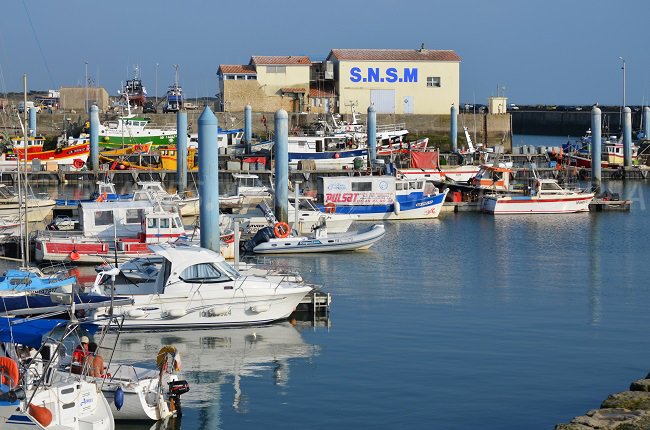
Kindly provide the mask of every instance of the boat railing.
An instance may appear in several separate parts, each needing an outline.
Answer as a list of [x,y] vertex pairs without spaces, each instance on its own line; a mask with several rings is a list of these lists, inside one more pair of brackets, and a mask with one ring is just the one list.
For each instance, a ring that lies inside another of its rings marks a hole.
[[406,129],[406,123],[396,123],[392,124],[389,124],[377,125],[377,132],[394,132],[401,131]]

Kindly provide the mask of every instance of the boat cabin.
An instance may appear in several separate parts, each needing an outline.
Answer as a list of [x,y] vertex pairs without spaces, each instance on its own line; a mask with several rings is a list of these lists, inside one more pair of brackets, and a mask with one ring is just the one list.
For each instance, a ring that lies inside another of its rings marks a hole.
[[534,178],[529,178],[527,186],[524,191],[524,194],[534,197],[544,197],[564,195],[569,194],[573,194],[573,192],[561,187],[556,179],[543,179],[532,177]]
[[474,187],[499,191],[509,191],[510,185],[510,180],[513,173],[511,169],[504,167],[500,167],[489,165],[482,165],[476,175],[471,179],[471,183]]
[[254,174],[242,174],[232,173],[233,177],[237,183],[237,188],[236,195],[241,196],[256,196],[265,195],[269,193],[268,187],[264,186],[258,176]]
[[84,236],[107,240],[112,240],[116,237],[126,237],[141,238],[141,233],[145,233],[148,242],[156,242],[162,240],[148,240],[152,238],[161,238],[167,241],[172,234],[178,235],[184,232],[182,221],[177,210],[161,210],[148,201],[117,201],[115,202],[81,202],[79,207],[80,217],[80,228]]
[[358,144],[351,135],[324,136],[290,136],[288,142],[288,151],[291,153],[311,153],[334,152],[359,148]]

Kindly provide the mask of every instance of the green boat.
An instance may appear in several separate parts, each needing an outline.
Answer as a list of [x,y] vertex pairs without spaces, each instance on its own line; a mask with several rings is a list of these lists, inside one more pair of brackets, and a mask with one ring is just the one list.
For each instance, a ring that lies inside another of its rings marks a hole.
[[101,147],[113,149],[136,145],[142,145],[150,143],[154,146],[176,144],[177,138],[177,131],[175,126],[157,127],[152,127],[148,126],[151,120],[145,117],[139,117],[130,114],[123,117],[119,117],[115,120],[108,121],[102,124],[99,129],[99,143]]

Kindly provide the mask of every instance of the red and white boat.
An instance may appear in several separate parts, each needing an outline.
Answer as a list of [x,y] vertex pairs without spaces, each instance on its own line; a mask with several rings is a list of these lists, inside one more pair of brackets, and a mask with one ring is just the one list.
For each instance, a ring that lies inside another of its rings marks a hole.
[[429,138],[423,138],[415,141],[409,142],[398,141],[398,142],[381,145],[377,147],[377,155],[384,156],[389,155],[400,152],[407,153],[410,151],[425,151],[428,144]]
[[[29,164],[36,159],[41,160],[42,163],[55,162],[59,165],[70,165],[76,169],[80,169],[85,166],[90,153],[90,141],[86,138],[65,140],[61,140],[55,149],[45,151],[43,146],[44,140],[41,138],[28,138],[27,153],[27,163]],[[11,139],[14,145],[9,147],[5,147],[0,157],[0,170],[11,170],[17,168],[18,161],[25,162],[25,157],[24,140]]]
[[589,210],[589,205],[595,193],[578,190],[570,190],[561,187],[555,179],[530,178],[530,182],[523,195],[501,195],[495,194],[483,196],[481,200],[481,211],[493,214],[550,214],[584,212]]
[[149,244],[173,241],[188,236],[177,208],[164,208],[149,201],[115,201],[113,202],[81,202],[79,206],[79,229],[64,231],[49,230],[39,231],[35,240],[35,256],[37,261],[73,261],[79,263],[93,263],[127,259],[150,254]]
[[439,151],[411,151],[411,167],[397,170],[397,176],[406,179],[414,180],[419,179],[428,179],[441,182],[449,179],[457,183],[466,183],[479,172],[480,166],[471,165],[443,166],[439,164]]

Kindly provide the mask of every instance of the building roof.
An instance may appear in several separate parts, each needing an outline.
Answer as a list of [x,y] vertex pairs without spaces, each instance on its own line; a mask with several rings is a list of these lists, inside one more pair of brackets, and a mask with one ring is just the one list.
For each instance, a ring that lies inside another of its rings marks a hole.
[[445,61],[460,62],[461,58],[453,51],[449,50],[434,50],[422,49],[418,50],[396,49],[332,49],[327,58],[335,57],[339,60],[351,60],[380,61],[384,60],[403,61]]
[[305,56],[252,56],[249,64],[264,65],[310,65],[311,61],[309,57]]
[[327,90],[324,90],[316,88],[310,88],[309,92],[309,96],[313,98],[332,97],[336,97],[335,93]]
[[255,66],[249,65],[220,65],[217,73],[228,74],[256,74]]
[[302,87],[284,87],[286,88],[281,88],[281,92],[286,93],[305,93],[306,91],[306,89]]

